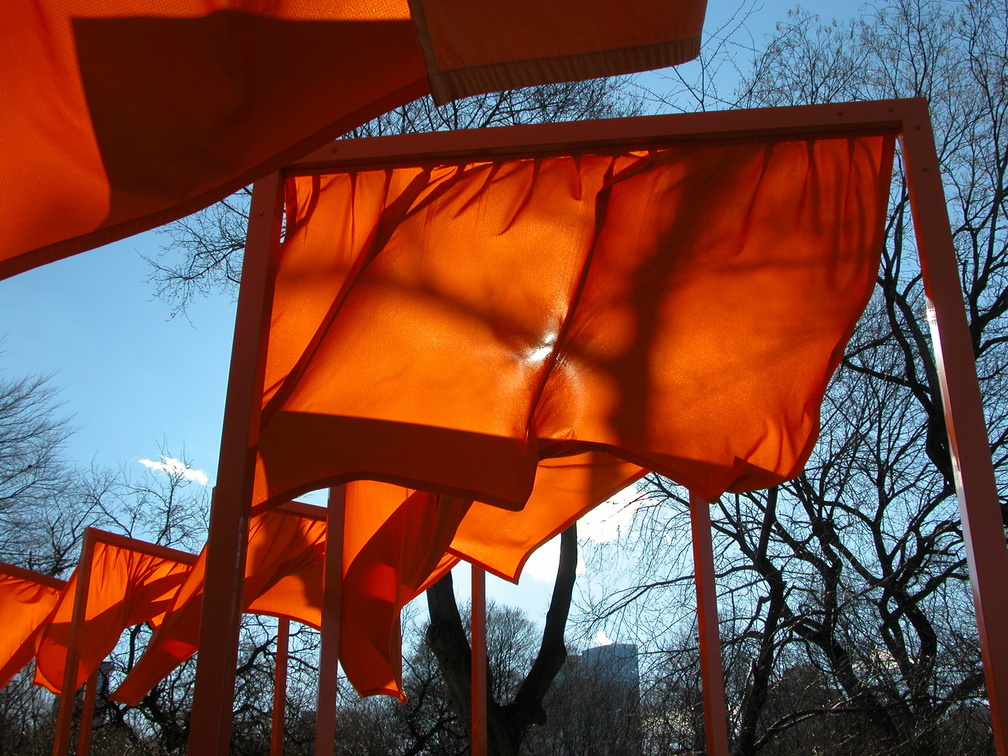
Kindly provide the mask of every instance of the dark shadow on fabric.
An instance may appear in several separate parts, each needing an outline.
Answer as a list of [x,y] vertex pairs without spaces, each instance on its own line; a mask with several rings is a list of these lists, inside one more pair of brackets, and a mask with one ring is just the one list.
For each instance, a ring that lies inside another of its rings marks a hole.
[[[311,490],[359,479],[370,479],[466,499],[476,499],[509,509],[520,509],[531,493],[537,459],[530,455],[525,443],[514,439],[442,428],[366,418],[283,411],[278,411],[263,429],[259,445],[270,490],[269,501],[279,503]],[[495,469],[495,479],[508,482],[508,491],[494,493],[481,490],[485,469]],[[458,466],[455,460],[481,458],[484,462],[471,468]],[[306,472],[296,480],[286,480],[281,475],[292,469]],[[340,460],[342,469],[335,475],[333,460]],[[437,475],[427,477],[431,469],[439,471]]]
[[[200,18],[158,18],[74,19],[73,27],[83,85],[103,163],[113,189],[108,224],[114,224],[195,198],[228,181],[232,191],[254,178],[295,159],[368,118],[375,102],[425,79],[423,64],[411,21],[287,21],[234,11],[219,11]],[[298,114],[296,118],[284,118],[284,111]]]

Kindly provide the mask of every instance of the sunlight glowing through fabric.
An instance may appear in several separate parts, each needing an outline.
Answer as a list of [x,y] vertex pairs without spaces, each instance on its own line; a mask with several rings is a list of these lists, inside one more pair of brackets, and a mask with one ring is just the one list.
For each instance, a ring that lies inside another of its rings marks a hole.
[[26,571],[0,563],[0,616],[3,620],[0,624],[0,689],[34,657],[36,638],[51,618],[64,586],[65,582],[43,575],[34,575]]
[[[400,612],[403,606],[451,568],[458,558],[445,554],[452,531],[438,527],[439,497],[379,483],[363,482],[348,486],[344,526],[341,640],[343,668],[348,678],[361,695],[384,694],[402,697]],[[325,509],[297,504],[298,510],[275,509],[255,514],[250,524],[243,607],[246,612],[287,618],[318,628],[321,620],[323,570],[326,539]],[[138,663],[111,697],[135,706],[153,686],[197,651],[205,564],[204,551]]]
[[[144,553],[142,543],[136,550],[98,540],[94,545],[87,591],[86,613],[79,629],[81,653],[74,688],[81,686],[115,647],[124,629],[145,622],[155,627],[163,620],[164,614],[191,567],[190,555],[179,554],[185,562]],[[68,581],[53,615],[40,635],[35,652],[36,660],[35,683],[59,695],[62,688],[79,566]]]
[[[648,469],[666,475],[704,498],[775,485],[799,473],[817,438],[821,397],[875,283],[893,146],[892,137],[854,136],[692,143],[643,152],[403,165],[288,180],[288,232],[276,272],[254,500],[271,503],[336,482],[363,476],[521,511],[538,485],[570,495],[553,531]],[[526,544],[547,534],[531,519]],[[472,552],[480,549],[482,526],[473,531]]]

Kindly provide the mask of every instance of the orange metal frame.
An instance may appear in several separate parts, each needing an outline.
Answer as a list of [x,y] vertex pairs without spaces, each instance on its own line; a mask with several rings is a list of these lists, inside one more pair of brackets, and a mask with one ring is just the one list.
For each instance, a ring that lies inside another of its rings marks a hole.
[[283,756],[286,695],[290,620],[286,618],[278,618],[274,676],[273,705],[271,729],[270,756]]
[[327,507],[326,544],[324,562],[321,646],[319,656],[319,676],[317,701],[315,751],[316,756],[333,756],[336,730],[336,706],[340,644],[342,596],[342,574],[344,517],[346,502],[344,485],[331,488]]
[[691,493],[690,502],[692,541],[697,602],[699,644],[705,728],[706,752],[712,756],[728,755],[729,749],[726,702],[724,689],[723,664],[720,641],[709,503]]
[[6,563],[0,562],[0,573],[53,588],[57,589],[61,589],[65,587],[66,581]]
[[[337,141],[257,183],[253,194],[225,412],[218,485],[211,516],[204,614],[211,620],[202,624],[189,752],[190,756],[228,753],[244,557],[261,401],[265,356],[260,348],[269,327],[273,274],[280,241],[283,177],[292,175],[325,174],[352,167],[390,166],[424,160],[575,153],[614,147],[652,147],[689,141],[832,134],[895,134],[901,138],[926,293],[972,583],[997,753],[1008,756],[1005,727],[1008,722],[1008,645],[997,631],[1008,626],[1008,602],[998,601],[999,583],[1008,572],[1008,559],[982,407],[932,130],[925,100],[917,99],[632,118]],[[714,656],[719,654],[709,550],[709,524],[694,523],[694,534],[708,544],[696,552],[702,620],[701,651],[706,657],[708,683],[715,674]],[[725,753],[727,740],[723,714],[708,712],[709,754]],[[723,693],[707,701],[709,709],[723,710]]]
[[487,649],[486,582],[486,572],[473,564],[471,579],[471,750],[472,756],[486,756],[488,749],[488,730]]

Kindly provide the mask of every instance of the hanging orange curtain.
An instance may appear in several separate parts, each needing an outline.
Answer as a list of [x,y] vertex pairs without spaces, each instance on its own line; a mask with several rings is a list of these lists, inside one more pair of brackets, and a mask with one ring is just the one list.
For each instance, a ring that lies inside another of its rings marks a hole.
[[[368,477],[521,510],[532,493],[541,459],[548,489],[580,491],[566,512],[521,539],[536,543],[644,469],[657,470],[705,498],[774,485],[799,473],[817,437],[820,399],[875,282],[893,148],[892,136],[824,136],[690,143],[642,152],[482,160],[368,169],[288,180],[288,230],[276,274],[254,501],[271,502],[340,480]],[[601,455],[583,470],[563,471],[564,459],[592,453]],[[611,471],[572,486],[568,476],[593,476],[607,466]]]
[[641,468],[600,453],[591,452],[571,457],[544,460],[540,463],[532,496],[521,511],[368,481],[356,481],[347,485],[344,531],[344,575],[341,629],[341,662],[347,677],[360,695],[385,694],[403,698],[400,614],[402,607],[437,581],[461,558],[513,581],[532,552],[590,509],[632,483],[646,472]]
[[[437,525],[451,506],[438,506],[437,497],[378,483],[362,482],[348,486],[344,527],[341,638],[343,665],[349,680],[362,695],[378,693],[401,696],[401,642],[399,616],[402,607],[457,562],[457,558],[446,554],[453,530]],[[325,509],[296,504],[292,509],[282,508],[259,512],[250,521],[243,604],[245,612],[284,617],[318,628],[321,622],[322,582],[326,534]],[[156,684],[197,650],[205,563],[204,551],[146,651],[112,697],[133,706]]]
[[459,559],[447,554],[456,520],[468,509],[469,503],[368,480],[347,484],[344,532],[340,661],[347,678],[361,696],[383,694],[403,698],[400,613],[403,607],[451,569]]
[[34,654],[36,638],[52,615],[64,586],[63,581],[0,562],[0,646],[0,689],[31,660]]
[[158,225],[207,205],[376,116],[432,91],[439,101],[499,89],[643,70],[677,64],[697,55],[705,0],[618,2],[614,0],[493,1],[447,0],[139,0],[41,0],[8,4],[0,18],[0,89],[5,95],[0,126],[0,174],[0,278]]
[[[170,603],[191,568],[195,556],[160,547],[158,555],[146,552],[149,544],[117,536],[114,543],[102,541],[99,534],[92,553],[85,615],[79,631],[81,653],[74,689],[82,685],[114,648],[123,630],[144,621],[155,627],[161,622]],[[36,661],[35,683],[59,695],[62,689],[79,567],[68,581],[53,615],[38,639],[35,651]]]
[[[278,509],[253,517],[250,522],[243,604],[246,611],[260,595],[265,594],[263,611],[317,626],[320,618],[321,594],[321,569],[325,540],[325,522],[315,517],[304,517]],[[173,599],[163,623],[152,636],[144,653],[112,696],[114,700],[136,705],[151,688],[196,651],[199,634],[207,552],[204,548],[182,586]]]

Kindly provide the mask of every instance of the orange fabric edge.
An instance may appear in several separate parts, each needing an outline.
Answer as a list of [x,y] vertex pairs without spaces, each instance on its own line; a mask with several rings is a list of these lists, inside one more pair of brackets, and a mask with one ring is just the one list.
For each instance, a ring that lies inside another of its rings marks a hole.
[[[525,501],[515,501],[489,496],[484,492],[438,485],[429,481],[398,476],[356,471],[310,481],[292,488],[280,491],[254,504],[252,512],[259,512],[276,507],[289,500],[319,489],[332,487],[360,480],[369,480],[392,484],[405,488],[478,501],[509,511],[518,512],[524,508]],[[705,485],[687,479],[680,473],[664,466],[657,466],[641,457],[611,444],[580,441],[572,444],[553,444],[541,450],[540,459],[565,457],[592,451],[602,452],[671,479],[705,499],[714,500],[726,491],[709,489]],[[779,484],[794,477],[797,471],[787,477],[771,476],[768,472],[766,487]],[[733,469],[737,470],[746,463],[736,459]]]
[[530,60],[515,61],[443,71],[437,66],[426,30],[426,24],[421,22],[421,14],[416,14],[417,3],[411,2],[417,29],[417,34],[427,67],[430,90],[436,104],[442,105],[457,99],[489,92],[555,83],[621,75],[675,66],[692,60],[700,54],[701,36],[650,45]]
[[198,211],[234,193],[245,186],[301,158],[352,129],[398,106],[430,93],[427,79],[421,79],[343,118],[311,136],[276,154],[226,183],[167,209],[110,226],[102,226],[88,233],[21,253],[11,258],[0,261],[0,280],[152,229]]
[[253,504],[252,513],[257,513],[280,506],[286,501],[320,489],[329,488],[361,480],[367,480],[395,485],[407,489],[471,500],[477,500],[510,511],[522,511],[525,501],[520,502],[489,496],[477,491],[441,485],[428,481],[401,476],[378,474],[367,472],[354,471],[336,476],[325,477],[305,483],[270,496]]
[[[499,570],[479,559],[463,553],[450,546],[447,553],[460,561],[464,561],[497,577],[517,585],[525,565],[534,552],[564,531],[602,503],[608,500],[620,492],[643,478],[651,471],[643,468],[639,475],[620,485],[609,489],[607,493],[590,507],[571,516],[533,547],[525,552],[516,563],[512,574]],[[428,580],[424,585],[428,587],[433,581]]]

